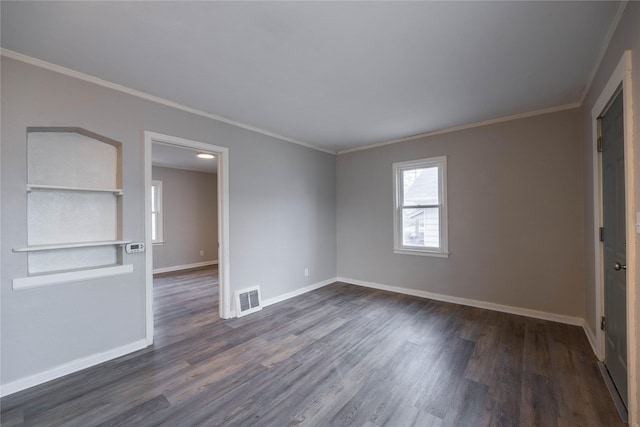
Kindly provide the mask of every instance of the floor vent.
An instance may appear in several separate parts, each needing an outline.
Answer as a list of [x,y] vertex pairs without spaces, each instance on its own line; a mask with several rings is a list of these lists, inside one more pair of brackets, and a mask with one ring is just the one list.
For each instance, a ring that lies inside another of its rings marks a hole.
[[236,292],[236,307],[237,317],[241,317],[248,314],[258,311],[262,309],[260,297],[260,290],[259,285],[255,287],[249,288],[242,290]]

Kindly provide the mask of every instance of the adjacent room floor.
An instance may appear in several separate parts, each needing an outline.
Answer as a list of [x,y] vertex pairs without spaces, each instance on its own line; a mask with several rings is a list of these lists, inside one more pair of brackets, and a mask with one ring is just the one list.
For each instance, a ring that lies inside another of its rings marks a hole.
[[596,360],[581,328],[337,283],[264,309],[240,319],[219,320],[217,302],[217,269],[207,269],[168,275],[154,280],[156,325],[155,343],[152,347],[2,399],[2,425],[129,426],[163,425],[172,426],[278,426],[297,425],[480,426],[487,425],[556,426],[622,426],[596,365]]

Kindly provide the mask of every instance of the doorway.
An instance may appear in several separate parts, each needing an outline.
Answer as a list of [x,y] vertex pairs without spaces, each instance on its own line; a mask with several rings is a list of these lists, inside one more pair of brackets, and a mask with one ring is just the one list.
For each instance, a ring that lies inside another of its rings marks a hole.
[[229,225],[228,156],[228,148],[213,145],[187,139],[145,131],[144,136],[145,203],[145,240],[147,249],[146,253],[145,292],[146,338],[148,346],[153,343],[154,329],[153,300],[153,270],[152,217],[152,153],[154,144],[210,153],[217,157],[217,189],[218,221],[218,269],[220,286],[219,291],[219,316],[224,319],[231,318],[229,282],[230,273],[229,268]]
[[600,147],[601,153],[603,230],[601,239],[603,244],[604,298],[604,309],[605,315],[602,325],[605,337],[605,364],[607,371],[624,406],[628,408],[627,379],[628,375],[627,344],[627,258],[626,250],[627,232],[625,217],[626,206],[625,187],[625,161],[624,138],[623,93],[620,88],[598,120]]
[[[594,232],[593,237],[595,290],[595,318],[586,323],[585,330],[601,363],[600,367],[623,420],[628,410],[632,420],[638,415],[638,309],[634,303],[637,293],[637,235],[640,231],[640,212],[636,212],[636,191],[635,152],[633,133],[633,109],[631,99],[631,51],[626,51],[596,101],[591,111],[593,143],[593,204]],[[596,325],[595,331],[591,330],[590,322]]]

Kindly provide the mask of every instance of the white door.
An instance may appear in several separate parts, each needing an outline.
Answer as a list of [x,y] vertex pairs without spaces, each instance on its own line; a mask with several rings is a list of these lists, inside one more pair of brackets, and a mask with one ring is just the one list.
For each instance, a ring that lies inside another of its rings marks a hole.
[[623,95],[620,91],[600,119],[602,144],[602,173],[604,245],[605,305],[605,364],[623,402],[628,408],[627,393],[627,361],[626,264],[625,175],[623,108]]

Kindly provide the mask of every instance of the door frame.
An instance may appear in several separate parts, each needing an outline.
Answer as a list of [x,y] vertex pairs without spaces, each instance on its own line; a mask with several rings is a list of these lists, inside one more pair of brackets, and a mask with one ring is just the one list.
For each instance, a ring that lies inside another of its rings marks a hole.
[[596,327],[594,349],[599,360],[605,361],[605,335],[599,326],[601,316],[605,316],[604,297],[604,260],[603,245],[599,238],[599,229],[602,225],[602,176],[601,157],[597,151],[598,129],[598,118],[608,106],[618,89],[622,86],[623,100],[625,169],[625,196],[626,200],[625,217],[627,247],[626,251],[627,261],[627,349],[629,414],[632,418],[637,412],[638,389],[637,378],[638,314],[635,304],[637,295],[636,222],[640,230],[640,217],[636,221],[635,172],[635,153],[633,129],[633,119],[631,51],[626,50],[591,110],[593,167],[593,198],[594,228],[592,237],[594,245],[595,256],[594,268],[596,305],[595,320]]
[[219,246],[218,250],[219,272],[219,316],[224,319],[232,318],[231,307],[229,253],[229,152],[228,148],[174,136],[162,134],[150,131],[144,131],[144,157],[145,237],[146,252],[145,283],[145,292],[146,340],[148,345],[153,344],[154,328],[153,299],[153,250],[151,234],[151,199],[150,190],[152,178],[152,143],[159,143],[176,147],[206,151],[218,155],[217,191],[218,205],[218,234]]

